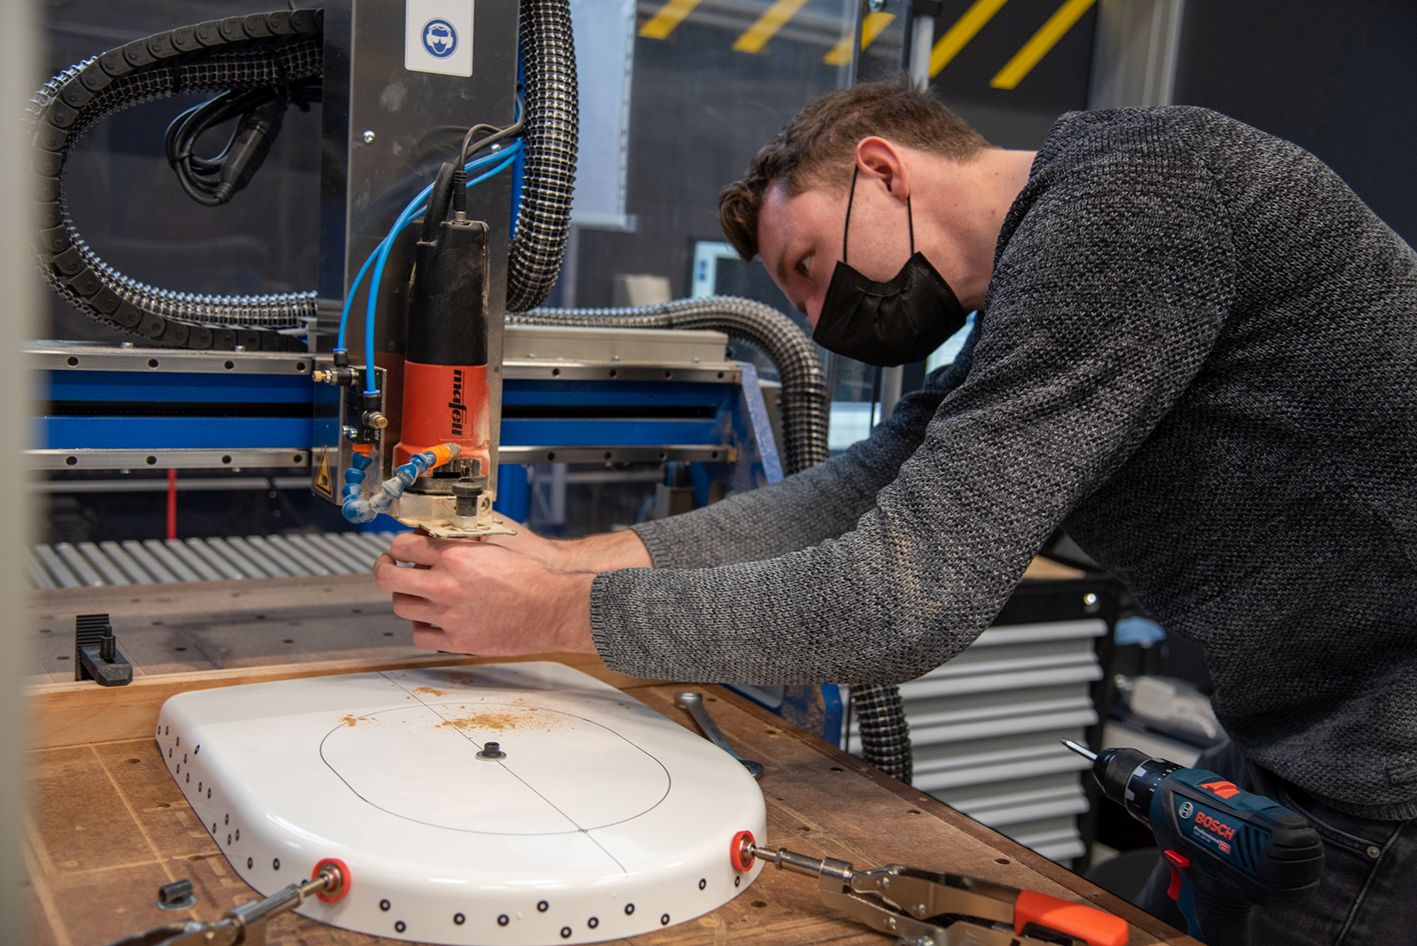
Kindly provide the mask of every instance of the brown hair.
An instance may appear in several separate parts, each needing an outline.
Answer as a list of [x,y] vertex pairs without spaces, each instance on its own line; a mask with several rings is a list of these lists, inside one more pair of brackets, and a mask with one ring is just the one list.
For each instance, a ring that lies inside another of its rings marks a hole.
[[782,180],[790,197],[811,186],[846,187],[854,160],[854,148],[864,138],[875,134],[901,144],[959,160],[969,158],[988,146],[988,142],[928,91],[916,88],[907,78],[862,84],[826,94],[805,106],[776,137],[756,153],[744,178],[726,187],[719,195],[719,220],[726,237],[744,260],[750,260],[758,253],[757,228],[763,193],[773,181]]

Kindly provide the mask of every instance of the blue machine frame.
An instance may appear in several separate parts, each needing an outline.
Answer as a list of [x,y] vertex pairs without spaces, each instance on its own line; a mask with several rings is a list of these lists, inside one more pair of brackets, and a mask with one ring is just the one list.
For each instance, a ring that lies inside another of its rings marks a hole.
[[[149,370],[90,367],[86,349],[69,348],[86,356],[63,356],[51,348],[40,351],[43,409],[33,421],[30,452],[40,468],[80,470],[214,466],[205,459],[210,453],[253,454],[268,458],[264,464],[248,458],[226,465],[306,468],[317,445],[338,440],[331,388],[310,382],[308,358],[298,373],[282,370],[221,373],[221,357],[212,360],[213,370],[163,369],[155,356]],[[710,482],[721,481],[733,489],[747,489],[782,479],[782,467],[756,372],[751,364],[737,364],[719,380],[617,380],[506,378],[500,441],[506,471],[528,463],[639,460],[702,463]],[[132,349],[122,359],[139,365],[147,353]],[[516,498],[509,494],[505,514],[517,517]],[[151,462],[131,462],[134,455]]]
[[[185,467],[309,468],[319,444],[336,441],[335,390],[310,381],[313,359],[287,355],[270,358],[270,370],[262,370],[262,356],[236,355],[229,358],[131,350],[118,351],[53,343],[39,345],[30,355],[40,378],[45,409],[33,421],[30,453],[39,468],[60,471]],[[649,380],[628,371],[626,379],[519,377],[511,364],[504,380],[497,510],[521,522],[531,511],[526,465],[549,462],[612,462],[630,460],[687,464],[697,506],[706,505],[715,486],[744,491],[781,480],[783,471],[761,385],[752,364],[734,363],[715,380]],[[739,691],[800,727],[842,746],[845,729],[841,687],[739,687]],[[392,521],[383,518],[374,527],[389,530]]]

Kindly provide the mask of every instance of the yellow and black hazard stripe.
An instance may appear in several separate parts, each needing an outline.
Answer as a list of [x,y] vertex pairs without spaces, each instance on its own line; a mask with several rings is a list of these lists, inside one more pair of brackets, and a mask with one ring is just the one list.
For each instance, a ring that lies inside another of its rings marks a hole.
[[[1009,90],[1016,88],[1071,29],[1095,4],[1097,0],[1064,0],[992,77],[990,84],[994,89]],[[975,0],[937,38],[933,45],[929,68],[931,78],[938,76],[995,17],[1009,0]],[[762,54],[771,40],[806,6],[808,0],[772,0],[757,18],[737,35],[732,44],[733,51],[748,54]],[[665,40],[701,5],[703,0],[667,0],[642,22],[638,35],[644,39]],[[897,17],[894,13],[879,11],[868,14],[862,25],[861,48],[867,49]],[[840,66],[850,62],[852,35],[848,31],[823,57],[824,64]]]

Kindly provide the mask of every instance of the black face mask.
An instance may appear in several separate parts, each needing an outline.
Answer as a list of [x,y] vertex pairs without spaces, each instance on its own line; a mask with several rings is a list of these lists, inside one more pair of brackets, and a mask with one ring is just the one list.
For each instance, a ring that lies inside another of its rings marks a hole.
[[[923,359],[966,324],[967,315],[951,288],[923,254],[915,251],[909,197],[907,207],[911,255],[895,278],[885,282],[872,281],[846,263],[846,234],[844,229],[842,258],[834,270],[812,338],[828,350],[877,366],[895,366]],[[848,228],[858,169],[853,175],[846,216]]]

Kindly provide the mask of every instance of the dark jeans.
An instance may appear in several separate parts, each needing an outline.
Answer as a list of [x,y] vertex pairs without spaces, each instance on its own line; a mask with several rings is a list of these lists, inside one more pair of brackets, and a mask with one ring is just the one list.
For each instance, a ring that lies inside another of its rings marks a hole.
[[[1325,848],[1323,873],[1317,890],[1299,903],[1268,907],[1254,906],[1244,922],[1227,914],[1225,893],[1209,887],[1204,878],[1194,878],[1199,921],[1211,946],[1417,946],[1417,821],[1371,821],[1336,811],[1271,773],[1252,764],[1228,742],[1201,754],[1197,767],[1218,773],[1247,790],[1275,800],[1307,818],[1321,836]],[[1174,904],[1165,896],[1170,874],[1163,861],[1152,874],[1137,905],[1184,931],[1185,924]]]

